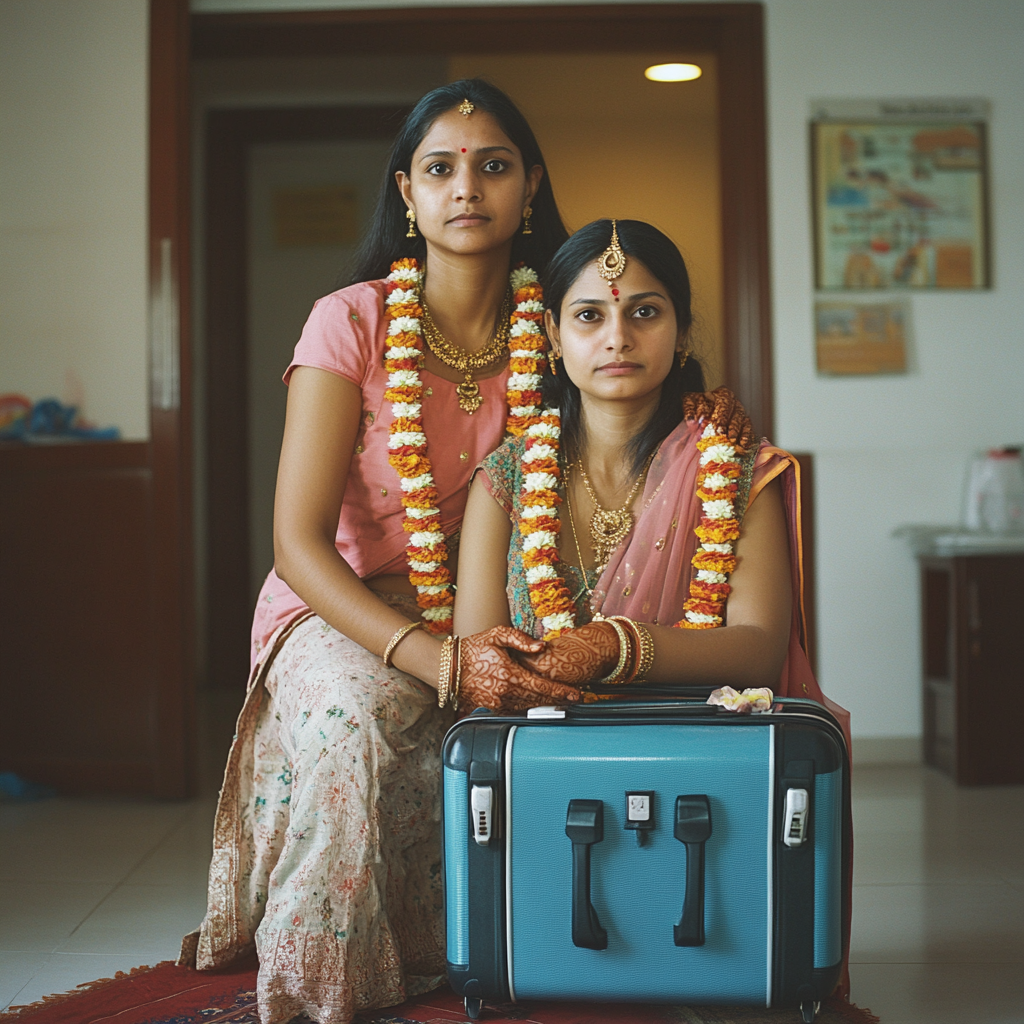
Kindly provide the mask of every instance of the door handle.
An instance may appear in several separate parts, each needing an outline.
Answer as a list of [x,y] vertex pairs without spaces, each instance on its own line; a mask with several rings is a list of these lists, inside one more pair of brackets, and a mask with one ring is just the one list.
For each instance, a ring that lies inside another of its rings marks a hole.
[[675,946],[699,946],[705,944],[704,911],[705,863],[705,844],[712,832],[709,800],[706,795],[677,796],[675,808],[674,837],[685,845],[687,862],[685,898],[680,921],[673,928]]
[[607,948],[607,933],[602,927],[590,900],[590,861],[591,845],[603,841],[603,802],[593,800],[571,800],[568,807],[565,831],[572,843],[572,896],[571,927],[573,944],[578,947],[599,950]]

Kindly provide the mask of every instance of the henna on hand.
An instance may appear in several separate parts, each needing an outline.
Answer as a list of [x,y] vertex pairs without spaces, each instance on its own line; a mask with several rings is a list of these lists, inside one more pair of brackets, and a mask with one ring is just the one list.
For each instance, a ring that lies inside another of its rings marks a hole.
[[753,425],[744,407],[726,387],[720,387],[714,391],[700,393],[696,392],[684,394],[683,403],[684,420],[703,419],[718,426],[734,445],[742,451],[749,451],[754,441]]
[[618,663],[620,652],[620,640],[613,626],[608,622],[596,621],[574,629],[548,642],[545,649],[537,653],[519,655],[519,661],[537,674],[564,684],[579,686],[595,682],[611,673]]
[[509,626],[499,626],[461,640],[459,702],[467,706],[484,707],[492,710],[519,711],[535,706],[579,701],[579,689],[540,676],[518,661],[509,651],[535,655],[541,653],[547,645]]

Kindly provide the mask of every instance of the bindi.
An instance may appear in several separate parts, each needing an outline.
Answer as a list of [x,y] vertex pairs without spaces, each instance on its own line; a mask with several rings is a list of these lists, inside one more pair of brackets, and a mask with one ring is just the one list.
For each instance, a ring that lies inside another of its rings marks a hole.
[[466,147],[462,147],[461,150],[462,153],[466,153],[467,151]]

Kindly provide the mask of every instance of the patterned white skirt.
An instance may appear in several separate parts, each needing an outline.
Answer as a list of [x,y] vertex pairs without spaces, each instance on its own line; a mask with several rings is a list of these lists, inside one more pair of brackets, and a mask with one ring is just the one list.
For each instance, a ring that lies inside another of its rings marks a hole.
[[[453,712],[437,708],[436,691],[378,658],[313,615],[295,627],[274,656],[243,710],[218,809],[207,916],[195,942],[184,947],[183,960],[207,968],[221,966],[255,946],[259,957],[258,1001],[262,1024],[280,1024],[303,1012],[321,1024],[347,1024],[360,1009],[390,1006],[442,984],[445,958],[440,855],[440,746]],[[416,618],[415,599],[396,596],[387,602]]]

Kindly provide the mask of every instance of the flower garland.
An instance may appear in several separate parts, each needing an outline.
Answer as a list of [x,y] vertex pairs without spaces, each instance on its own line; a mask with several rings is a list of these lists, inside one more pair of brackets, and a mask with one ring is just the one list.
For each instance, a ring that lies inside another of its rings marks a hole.
[[[454,597],[450,572],[444,564],[449,553],[442,529],[438,495],[422,421],[424,346],[421,322],[420,290],[424,276],[415,259],[396,260],[386,280],[385,318],[388,343],[383,362],[389,376],[384,398],[392,403],[393,418],[388,437],[389,462],[399,474],[404,511],[403,530],[409,534],[406,555],[410,567],[409,580],[418,590],[417,600],[430,633],[451,634]],[[546,341],[541,327],[544,310],[541,291],[535,272],[525,266],[511,272],[510,279],[515,306],[511,316],[510,349],[510,371],[507,389],[509,412],[506,430],[519,436],[538,420],[540,396],[540,368],[546,356]]]
[[[559,410],[547,409],[527,427],[523,456],[520,533],[523,537],[523,559],[531,605],[544,630],[545,641],[556,637],[576,626],[571,594],[554,567],[559,560],[558,537],[561,528],[557,509],[562,500],[557,492],[561,476],[558,458],[560,434]],[[690,597],[684,602],[684,618],[674,625],[678,628],[705,629],[722,625],[725,602],[731,590],[727,577],[737,566],[732,544],[739,538],[739,524],[735,514],[735,501],[741,469],[736,446],[715,426],[709,423],[696,445],[701,453],[697,481],[697,495],[703,503],[703,515],[695,531],[701,543],[691,562],[697,571],[690,587]]]
[[554,567],[559,560],[558,541],[561,526],[558,515],[558,506],[562,500],[557,491],[561,475],[558,457],[560,438],[560,417],[557,409],[548,409],[527,428],[523,459],[520,532],[523,538],[522,554],[530,602],[536,618],[544,628],[543,639],[550,640],[575,627],[575,619],[571,594]]
[[695,532],[701,542],[692,560],[696,573],[690,585],[690,596],[684,603],[684,618],[676,624],[679,628],[702,629],[714,628],[722,624],[725,605],[731,589],[727,577],[735,568],[734,542],[739,538],[740,526],[736,517],[735,502],[741,470],[737,448],[714,424],[708,424],[696,446],[701,452],[697,481],[697,495],[703,503],[703,514]]

